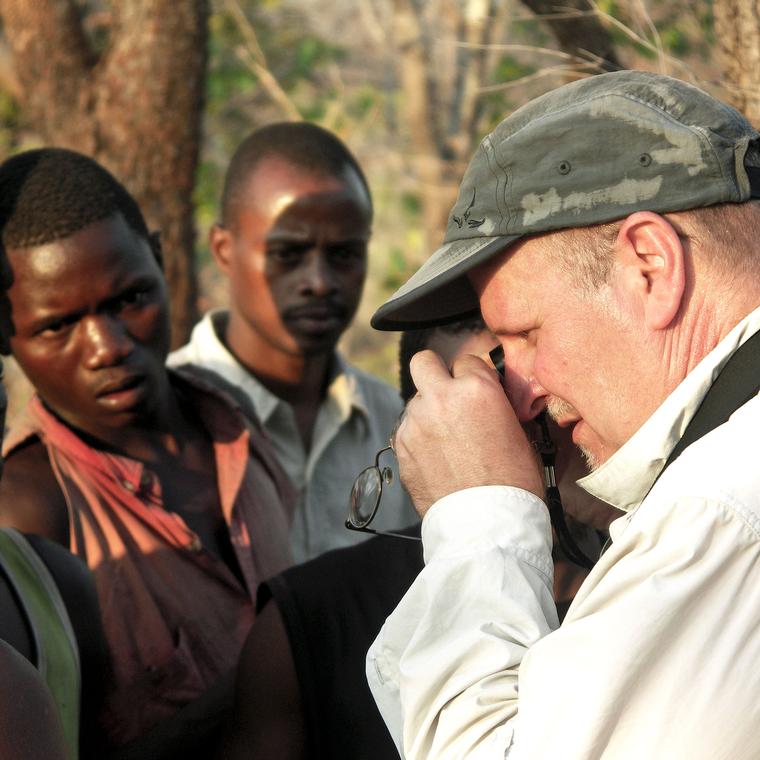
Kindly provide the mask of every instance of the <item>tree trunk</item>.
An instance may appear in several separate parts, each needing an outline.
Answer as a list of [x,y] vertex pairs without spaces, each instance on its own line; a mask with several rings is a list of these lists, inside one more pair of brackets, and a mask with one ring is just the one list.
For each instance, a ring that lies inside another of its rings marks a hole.
[[[439,245],[462,173],[480,135],[482,88],[488,78],[490,50],[506,10],[505,4],[496,0],[455,0],[437,3],[435,12],[419,0],[393,0],[392,37],[395,43],[402,101],[403,123],[407,129],[405,138],[410,150],[410,162],[419,183],[424,237],[423,250],[429,251]],[[620,68],[611,36],[595,14],[589,0],[523,0],[524,4],[542,18],[556,38],[563,51],[589,64],[589,69],[608,70]]]
[[109,43],[103,55],[97,55],[88,39],[73,0],[0,0],[0,10],[20,87],[22,112],[45,142],[78,150],[96,158],[127,186],[137,200],[150,227],[161,231],[166,275],[171,299],[173,345],[184,343],[195,320],[197,289],[194,264],[194,225],[192,196],[199,153],[206,59],[208,0],[134,0],[112,4]]
[[439,105],[434,82],[430,77],[431,67],[428,52],[423,42],[421,25],[412,0],[394,0],[393,30],[399,55],[399,72],[402,95],[403,122],[408,130],[407,138],[412,154],[410,162],[414,168],[420,187],[423,233],[424,237],[423,250],[430,251],[438,245],[445,226],[449,207],[448,199],[443,180],[443,164],[439,154],[436,130],[437,112]]
[[760,126],[760,8],[756,0],[713,0],[713,9],[716,40],[721,64],[726,82],[726,90],[733,105],[745,115],[756,127]]
[[[456,199],[459,181],[478,137],[478,92],[486,76],[486,62],[494,28],[495,0],[468,0],[443,4],[436,10],[438,26],[430,30],[430,18],[425,18],[425,7],[417,0],[393,0],[393,36],[396,46],[402,97],[403,122],[408,131],[406,139],[411,150],[411,160],[420,188],[424,240],[422,249],[428,252],[439,246],[447,225],[449,211]],[[456,49],[449,41],[447,51],[433,49],[447,36],[443,29],[450,29],[464,45]]]

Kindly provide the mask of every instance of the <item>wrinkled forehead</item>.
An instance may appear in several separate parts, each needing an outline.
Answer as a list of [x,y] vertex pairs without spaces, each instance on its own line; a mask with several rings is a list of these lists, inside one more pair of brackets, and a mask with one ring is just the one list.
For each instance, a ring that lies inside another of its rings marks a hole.
[[533,234],[510,241],[502,246],[493,254],[484,261],[472,267],[462,276],[469,282],[476,294],[495,276],[509,280],[518,291],[524,284],[538,280],[558,270],[560,257],[556,254],[570,252],[577,243],[575,239],[577,235],[576,229],[569,228],[538,234]]

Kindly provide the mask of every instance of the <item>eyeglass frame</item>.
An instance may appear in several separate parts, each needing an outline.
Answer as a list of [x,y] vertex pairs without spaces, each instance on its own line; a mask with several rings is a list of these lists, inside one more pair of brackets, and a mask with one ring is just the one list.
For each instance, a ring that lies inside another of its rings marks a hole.
[[[348,530],[382,536],[388,536],[410,540],[421,541],[421,537],[390,531],[382,531],[368,527],[377,514],[383,491],[383,486],[386,481],[384,470],[380,466],[380,458],[385,452],[390,451],[395,455],[395,451],[391,440],[388,445],[379,450],[376,454],[374,464],[364,468],[357,476],[353,482],[349,499],[349,512],[344,524]],[[352,507],[353,495],[360,480],[368,471],[375,471],[378,477],[379,489],[369,518],[361,525],[354,524],[351,519],[354,512]]]

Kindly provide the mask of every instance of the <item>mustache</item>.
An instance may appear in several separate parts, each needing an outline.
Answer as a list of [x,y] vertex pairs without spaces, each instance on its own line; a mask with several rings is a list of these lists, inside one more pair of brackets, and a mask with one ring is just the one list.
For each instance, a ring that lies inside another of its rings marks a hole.
[[573,405],[563,399],[556,397],[551,397],[547,402],[546,410],[548,415],[556,422],[563,418],[574,417],[579,416],[577,411]]
[[282,316],[284,319],[317,316],[321,317],[332,316],[343,318],[348,315],[348,309],[342,302],[330,299],[319,299],[288,307],[283,311]]
[[137,371],[114,371],[105,375],[95,390],[95,396],[98,397],[129,388],[134,387],[144,381],[145,377],[144,373]]

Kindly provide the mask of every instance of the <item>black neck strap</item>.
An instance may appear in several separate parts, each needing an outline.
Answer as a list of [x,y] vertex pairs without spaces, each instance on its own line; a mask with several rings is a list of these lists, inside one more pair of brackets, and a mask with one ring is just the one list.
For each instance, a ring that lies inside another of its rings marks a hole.
[[[667,469],[689,445],[728,420],[731,414],[760,392],[760,330],[741,345],[729,359],[705,395],[698,409],[655,480],[651,488]],[[602,550],[603,554],[613,542],[609,537]]]
[[760,392],[760,332],[757,332],[743,344],[729,359],[709,389],[680,440],[671,453],[660,475],[682,453],[685,448],[715,428],[727,421],[731,414]]

